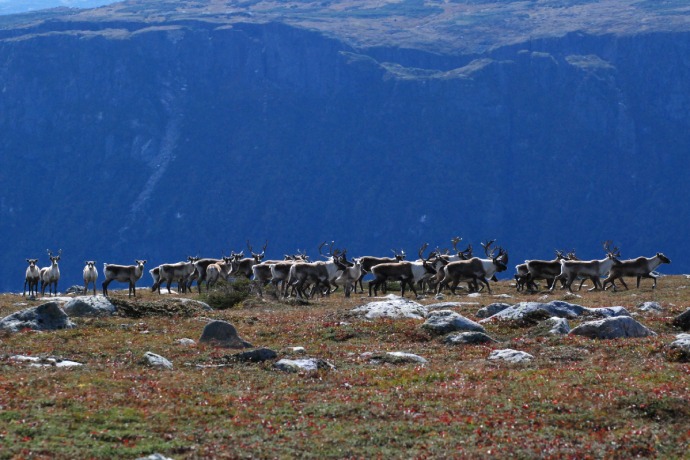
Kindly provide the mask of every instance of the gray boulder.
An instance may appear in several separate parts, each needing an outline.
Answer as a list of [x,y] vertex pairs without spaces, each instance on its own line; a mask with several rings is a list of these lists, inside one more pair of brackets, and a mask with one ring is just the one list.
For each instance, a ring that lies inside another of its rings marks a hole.
[[196,345],[196,341],[192,339],[188,338],[182,338],[175,340],[175,343],[179,345],[186,346],[194,346]]
[[304,371],[313,372],[319,370],[331,370],[335,369],[335,366],[325,360],[317,358],[307,358],[303,359],[294,360],[286,359],[281,359],[273,365],[277,369],[288,372],[297,372]]
[[679,334],[676,340],[669,345],[669,348],[675,352],[675,360],[685,362],[690,361],[690,334]]
[[485,332],[485,329],[479,324],[469,319],[468,319],[456,312],[448,310],[440,310],[429,313],[426,321],[421,327],[435,334],[445,334],[458,331],[472,331]]
[[77,327],[69,318],[66,313],[62,310],[57,302],[53,301],[34,307],[16,312],[0,320],[0,330],[6,330],[12,332],[17,332],[24,329],[28,329],[40,331],[66,329]]
[[447,335],[443,340],[444,343],[450,345],[470,345],[490,343],[497,341],[486,334],[482,332],[478,332],[455,332]]
[[599,320],[586,322],[571,330],[569,334],[583,336],[595,339],[607,339],[644,337],[656,335],[656,333],[652,331],[629,316],[621,316],[617,317],[606,318]]
[[648,301],[638,305],[638,309],[641,311],[650,312],[660,312],[664,310],[658,302],[654,302]]
[[227,348],[254,348],[251,344],[245,341],[239,336],[235,327],[230,323],[223,321],[213,321],[206,325],[198,342],[206,343]]
[[116,312],[116,306],[110,302],[109,298],[102,296],[82,296],[73,299],[66,303],[63,308],[66,314],[71,317],[84,317],[111,316]]
[[533,314],[537,311],[542,311],[546,313],[550,316],[554,316],[564,318],[575,318],[590,310],[585,307],[561,301],[552,301],[547,303],[535,302],[521,302],[508,308],[504,309],[493,315],[481,321],[482,323],[497,319],[502,320],[518,320],[522,319],[529,314]]
[[545,321],[547,327],[550,327],[548,333],[552,335],[567,335],[571,330],[568,322],[566,318],[551,317]]
[[672,324],[677,327],[684,331],[690,331],[690,308],[684,312],[673,319]]
[[464,304],[460,302],[441,302],[439,303],[429,304],[424,307],[429,311],[444,309],[455,308],[461,307]]
[[477,311],[476,316],[480,318],[487,318],[492,316],[506,309],[511,307],[511,305],[506,303],[493,303],[486,306]]
[[489,355],[488,360],[497,360],[506,361],[512,363],[517,363],[528,362],[534,359],[534,356],[525,352],[511,349],[505,349],[501,350],[495,350]]
[[151,352],[146,352],[143,357],[144,363],[152,367],[160,368],[165,369],[173,369],[173,365],[170,361],[163,357],[159,355],[155,354]]
[[427,308],[416,302],[391,294],[386,297],[386,300],[371,302],[351,310],[352,313],[358,316],[362,316],[368,319],[382,318],[380,317],[399,319],[409,318],[416,319],[423,319],[427,316],[428,312]]
[[602,318],[624,316],[631,316],[627,309],[621,306],[613,306],[611,307],[589,308],[586,309],[586,314],[593,316],[602,317]]

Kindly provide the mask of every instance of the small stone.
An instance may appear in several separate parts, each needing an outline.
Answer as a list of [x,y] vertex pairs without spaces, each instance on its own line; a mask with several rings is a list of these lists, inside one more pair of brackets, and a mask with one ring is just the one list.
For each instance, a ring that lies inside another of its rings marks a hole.
[[151,352],[146,352],[143,357],[146,364],[152,367],[162,368],[167,369],[173,369],[173,365],[170,361],[163,357],[159,355],[155,354]]
[[495,350],[489,355],[488,360],[501,360],[506,361],[511,363],[515,363],[528,362],[534,359],[534,356],[525,352],[511,349],[505,349],[501,350]]
[[251,348],[254,346],[240,338],[235,327],[230,323],[223,321],[214,321],[206,325],[198,342],[210,343],[219,346],[229,348]]

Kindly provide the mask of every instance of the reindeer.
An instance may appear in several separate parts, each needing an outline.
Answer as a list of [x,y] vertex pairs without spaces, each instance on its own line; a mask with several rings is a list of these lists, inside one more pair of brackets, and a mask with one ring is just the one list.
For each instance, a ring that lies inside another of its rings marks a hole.
[[334,258],[334,262],[338,267],[340,271],[340,274],[335,281],[335,285],[342,285],[344,289],[346,298],[349,298],[357,280],[361,277],[362,271],[361,261],[357,258],[353,259],[351,264],[346,263],[345,256],[344,254]]
[[128,298],[132,296],[136,297],[135,283],[142,277],[146,260],[135,260],[135,265],[128,266],[104,263],[104,271],[105,281],[102,283],[103,295],[108,296],[107,286],[114,280],[120,282],[129,282]]
[[658,276],[653,274],[654,270],[663,263],[671,264],[671,260],[666,257],[663,253],[658,252],[655,256],[650,258],[644,257],[640,257],[633,259],[620,261],[620,264],[614,264],[611,268],[608,276],[603,283],[603,289],[607,289],[607,284],[611,283],[615,292],[616,288],[614,280],[619,279],[627,291],[628,287],[623,279],[624,276],[636,277],[637,281],[637,288],[639,289],[641,277],[654,279],[653,289],[656,288]]
[[552,260],[526,260],[524,264],[516,265],[516,270],[517,274],[515,275],[517,290],[520,291],[526,285],[529,290],[533,292],[539,289],[535,281],[541,279],[546,280],[548,289],[550,288],[555,278],[560,274],[561,268],[560,261],[570,258],[560,250],[555,250],[556,258]]
[[[466,260],[462,260],[448,263],[444,268],[445,275],[437,287],[437,294],[440,294],[444,287],[450,287],[451,292],[455,295],[458,284],[462,281],[467,281],[472,283],[472,287],[477,291],[479,282],[486,286],[490,294],[492,293],[489,283],[489,279],[495,279],[495,273],[507,270],[508,254],[504,249],[499,247],[491,250],[491,246],[496,240],[492,240],[486,243],[482,243],[487,259],[481,259],[476,257]],[[499,251],[498,255],[494,255],[497,248]]]
[[404,261],[406,257],[404,249],[399,252],[392,250],[394,258],[385,257],[364,256],[359,258],[362,266],[362,274],[355,284],[355,292],[358,283],[360,287],[360,292],[364,293],[363,285],[363,281],[364,276],[372,272],[372,268],[378,264],[387,263],[394,263]]
[[226,282],[228,280],[234,264],[234,268],[236,268],[236,257],[232,256],[228,257],[224,256],[222,261],[215,263],[209,264],[206,269],[206,285],[208,291],[217,282],[219,278],[223,278]]
[[[334,242],[330,242],[328,254],[324,254],[322,250],[327,243],[324,241],[319,247],[319,254],[323,257],[327,257],[326,261],[294,263],[290,268],[287,284],[285,282],[283,295],[287,298],[287,293],[290,286],[299,298],[312,297],[320,286],[323,288],[323,294],[328,295],[332,294],[331,287],[334,283],[342,271],[338,267],[333,260],[341,255],[340,249],[333,250]],[[312,286],[309,294],[305,291],[310,285]]]
[[25,275],[25,282],[24,287],[23,296],[26,296],[27,284],[29,289],[29,296],[36,296],[38,293],[38,286],[41,276],[39,268],[37,267],[38,259],[25,259],[29,265],[26,270]]
[[433,291],[443,279],[445,275],[444,267],[449,263],[461,260],[470,260],[473,256],[473,249],[470,243],[465,250],[459,250],[456,245],[463,239],[460,237],[456,237],[451,240],[456,254],[450,255],[446,249],[443,254],[438,246],[434,254],[436,258],[434,263],[434,267],[436,270],[436,274],[426,280],[429,289]]
[[88,293],[88,287],[90,283],[93,283],[93,295],[96,296],[96,281],[98,277],[98,272],[95,266],[96,261],[85,261],[85,266],[83,270],[84,290],[85,293]]
[[585,261],[577,260],[560,260],[561,268],[560,274],[554,280],[551,286],[550,291],[554,290],[557,280],[565,280],[565,286],[572,293],[571,286],[574,280],[580,277],[591,279],[594,285],[590,290],[603,289],[600,278],[608,273],[614,265],[620,264],[619,256],[621,251],[616,247],[610,250],[611,240],[602,243],[606,255],[605,259]]
[[45,288],[48,287],[49,295],[51,294],[51,286],[52,288],[52,294],[57,296],[57,287],[60,276],[60,272],[58,262],[61,256],[61,249],[60,249],[57,256],[53,256],[52,250],[47,250],[51,263],[50,267],[45,267],[40,269],[41,287],[41,295],[45,296]]
[[[277,284],[285,280],[289,274],[289,266],[296,261],[302,260],[302,254],[292,255],[286,254],[283,260],[264,260],[260,263],[255,265],[252,267],[253,279],[254,284],[258,292],[259,296],[263,297],[263,289],[269,282],[275,285],[277,290]],[[285,276],[275,283],[273,283],[274,273],[273,275],[274,267],[279,264],[288,264],[287,270],[283,270]]]
[[[202,284],[206,279],[206,271],[207,267],[211,264],[218,263],[223,261],[223,259],[205,258],[197,259],[194,263],[195,270],[190,276],[187,281],[186,288],[190,290],[192,285],[195,279],[197,281],[198,293],[201,294],[201,288]],[[231,255],[231,257],[235,257],[234,251]]]
[[258,264],[262,261],[265,256],[265,250],[267,246],[267,240],[264,246],[261,253],[254,253],[249,241],[247,239],[247,244],[251,257],[244,258],[243,253],[236,255],[236,260],[237,264],[236,268],[233,268],[233,272],[230,274],[239,274],[243,275],[249,279],[253,274],[252,269],[254,265]]
[[408,285],[411,291],[418,297],[414,284],[426,276],[432,275],[437,272],[429,261],[433,255],[426,259],[422,256],[428,245],[429,244],[425,243],[418,252],[420,261],[414,262],[403,261],[378,264],[372,267],[372,273],[376,279],[368,283],[369,291],[369,296],[372,296],[372,288],[375,296],[378,294],[378,288],[383,285],[388,281],[399,281],[401,288],[401,296],[404,297],[405,291],[405,286]]
[[309,263],[309,258],[305,253],[301,253],[288,260],[282,261],[278,263],[270,265],[271,277],[271,283],[280,294],[280,296],[285,297],[287,296],[287,287],[291,268],[294,264],[301,263]]
[[160,295],[160,287],[163,282],[166,282],[166,287],[169,293],[173,282],[178,282],[178,294],[180,290],[186,292],[187,280],[191,277],[195,270],[195,264],[200,258],[189,256],[186,262],[179,262],[172,264],[163,264],[157,267],[158,271],[158,279],[156,280],[152,272],[155,281],[151,289],[152,292],[157,290]]

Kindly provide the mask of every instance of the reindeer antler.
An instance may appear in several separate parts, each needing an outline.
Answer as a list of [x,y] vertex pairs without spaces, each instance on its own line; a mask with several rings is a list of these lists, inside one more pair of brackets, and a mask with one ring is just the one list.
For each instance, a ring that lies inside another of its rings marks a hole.
[[495,248],[493,249],[489,252],[491,245],[496,241],[495,239],[489,241],[485,243],[481,243],[481,244],[484,249],[486,257],[489,258],[493,259],[493,256],[495,252]]

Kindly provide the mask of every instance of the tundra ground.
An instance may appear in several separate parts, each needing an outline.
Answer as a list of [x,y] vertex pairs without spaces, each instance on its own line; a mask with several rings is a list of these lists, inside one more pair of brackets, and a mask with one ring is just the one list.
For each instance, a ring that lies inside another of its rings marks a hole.
[[[421,320],[365,320],[350,316],[349,310],[372,299],[358,294],[346,300],[341,292],[302,305],[252,297],[230,309],[190,314],[178,311],[146,313],[146,306],[164,297],[139,288],[136,302],[140,314],[96,319],[73,318],[78,327],[67,331],[0,333],[0,458],[135,458],[157,452],[172,458],[506,458],[625,458],[638,457],[687,458],[690,447],[690,364],[676,361],[667,348],[677,332],[670,320],[690,307],[690,280],[682,276],[662,277],[656,290],[643,281],[643,289],[618,292],[581,292],[578,299],[559,291],[550,296],[518,294],[507,280],[493,284],[494,294],[447,296],[444,301],[468,302],[452,309],[475,321],[478,308],[494,302],[516,303],[525,300],[565,300],[588,307],[623,306],[659,335],[642,339],[594,340],[574,336],[546,337],[532,334],[529,324],[485,324],[488,334],[502,342],[489,345],[450,346],[420,328]],[[230,358],[237,351],[204,345],[186,346],[175,343],[180,338],[198,339],[209,318],[232,322],[243,338],[254,345],[276,350],[280,358],[293,356],[288,347],[303,346],[307,356],[329,360],[337,369],[305,373],[287,373],[273,369],[272,362],[257,364],[239,363]],[[427,358],[427,365],[372,364],[363,356],[364,352],[406,351]],[[31,367],[9,359],[14,355],[56,356],[85,364],[79,368]],[[490,351],[503,348],[523,350],[537,357],[530,364],[514,365],[487,361]],[[17,295],[4,294],[0,296],[0,318],[46,300],[28,301]],[[174,370],[146,368],[141,357],[149,350],[173,361]],[[664,308],[661,313],[639,312],[636,305],[654,300]],[[126,300],[126,293],[113,291],[113,297]],[[424,304],[439,302],[431,297],[419,301]]]

